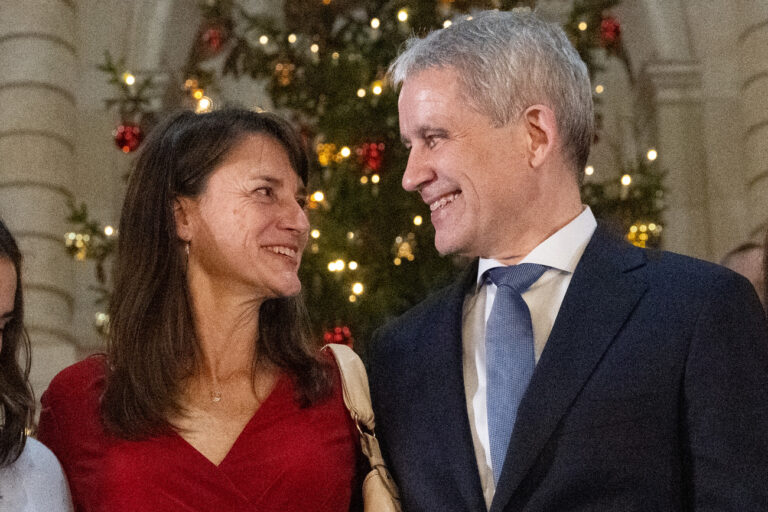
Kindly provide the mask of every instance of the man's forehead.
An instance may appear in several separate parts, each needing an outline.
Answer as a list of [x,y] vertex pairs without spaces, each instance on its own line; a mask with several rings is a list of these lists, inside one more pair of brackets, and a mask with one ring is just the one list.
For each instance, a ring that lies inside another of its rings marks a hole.
[[400,98],[406,92],[410,95],[414,94],[418,96],[428,91],[433,91],[444,94],[448,94],[453,93],[455,88],[458,83],[458,75],[454,70],[446,68],[429,68],[418,72],[406,78],[403,82],[401,89]]
[[399,114],[418,114],[420,124],[431,121],[435,122],[449,113],[457,106],[455,92],[451,86],[442,85],[437,80],[406,82],[401,90],[398,103]]

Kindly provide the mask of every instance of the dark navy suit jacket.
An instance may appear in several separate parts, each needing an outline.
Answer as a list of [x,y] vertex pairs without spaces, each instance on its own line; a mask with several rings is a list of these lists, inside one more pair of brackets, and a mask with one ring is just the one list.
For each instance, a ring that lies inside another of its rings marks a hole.
[[[490,512],[513,511],[768,511],[768,335],[764,314],[749,281],[719,266],[670,253],[644,251],[614,239],[598,227],[574,273],[552,331],[523,399]],[[461,319],[464,296],[476,280],[476,261],[457,281],[376,332],[369,351],[370,382],[379,439],[402,494],[406,512],[485,511],[466,407],[462,365]]]

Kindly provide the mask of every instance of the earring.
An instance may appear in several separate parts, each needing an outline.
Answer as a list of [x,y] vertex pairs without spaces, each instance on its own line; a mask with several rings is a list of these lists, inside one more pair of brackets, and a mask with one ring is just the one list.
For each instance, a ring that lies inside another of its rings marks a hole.
[[184,272],[186,273],[188,269],[189,263],[190,246],[190,242],[189,241],[185,241],[184,246],[185,257],[184,266]]

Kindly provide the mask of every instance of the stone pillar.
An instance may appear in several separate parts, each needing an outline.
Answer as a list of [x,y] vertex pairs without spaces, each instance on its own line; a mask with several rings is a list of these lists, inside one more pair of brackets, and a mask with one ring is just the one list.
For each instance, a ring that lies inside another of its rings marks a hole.
[[762,233],[768,225],[768,100],[768,55],[765,50],[768,46],[768,3],[763,0],[741,0],[743,29],[739,37],[739,53],[741,61],[741,74],[742,78],[741,93],[743,101],[745,164],[747,168],[747,183],[749,191],[749,205],[751,224],[751,236],[762,239]]
[[73,312],[72,281],[72,262],[63,250],[63,235],[67,231],[65,202],[71,195],[69,188],[72,181],[75,153],[73,132],[76,122],[74,83],[78,65],[74,40],[77,12],[73,0],[25,0],[21,2],[4,2],[0,19],[0,187],[0,214],[18,240],[25,258],[24,285],[26,296],[26,322],[32,342],[32,384],[38,398],[56,372],[76,360],[77,352],[71,333],[71,320]]
[[664,183],[666,191],[664,198],[664,249],[704,259],[708,258],[711,252],[710,237],[706,152],[701,134],[703,127],[701,97],[701,72],[696,62],[666,61],[652,61],[644,66],[639,82],[647,87],[644,96],[651,103],[655,118],[660,167],[666,172]]

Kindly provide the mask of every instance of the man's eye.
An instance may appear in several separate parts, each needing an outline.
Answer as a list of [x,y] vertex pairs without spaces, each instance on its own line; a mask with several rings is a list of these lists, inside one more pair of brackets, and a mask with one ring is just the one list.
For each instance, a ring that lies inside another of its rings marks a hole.
[[270,197],[273,195],[273,191],[271,187],[261,187],[257,189],[254,192],[265,197]]
[[307,205],[308,205],[308,201],[306,196],[301,196],[296,198],[297,202],[302,209],[306,209]]

